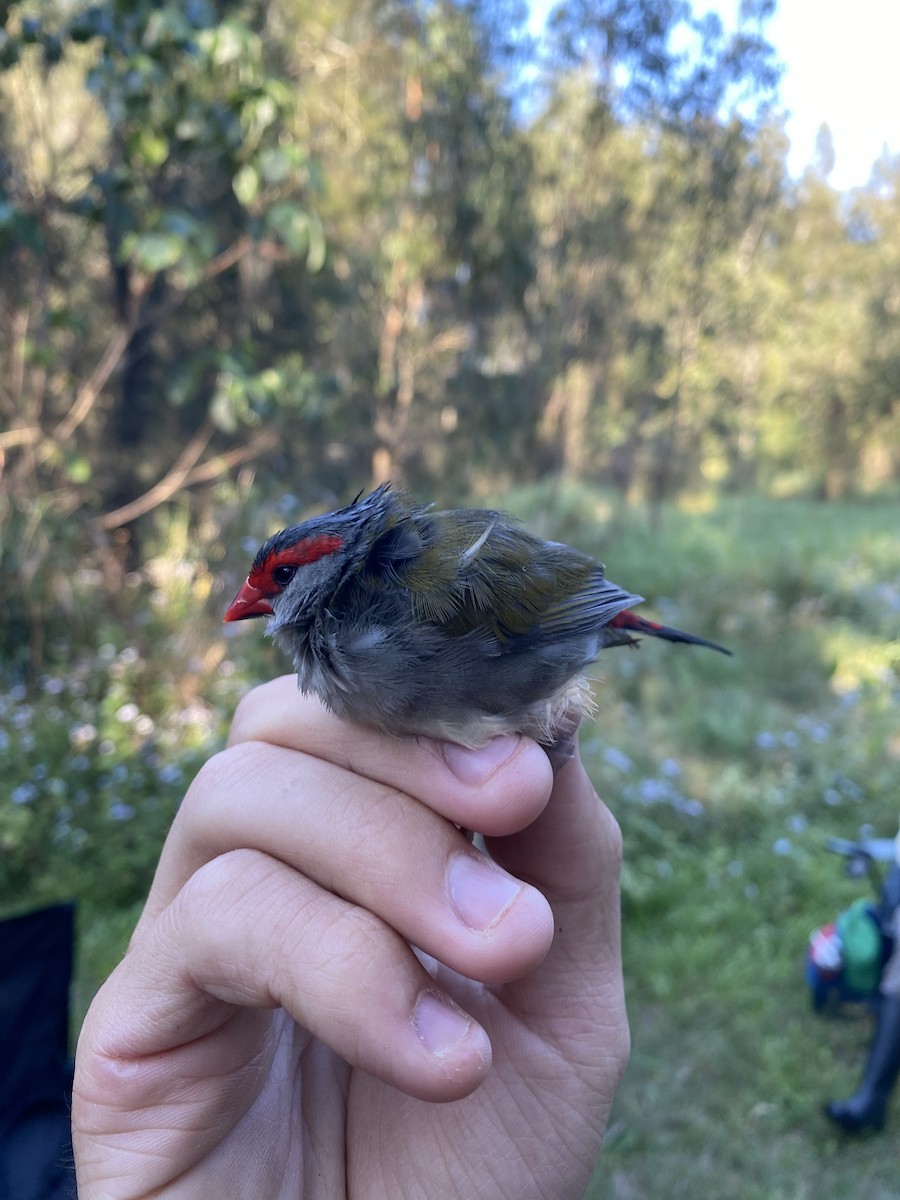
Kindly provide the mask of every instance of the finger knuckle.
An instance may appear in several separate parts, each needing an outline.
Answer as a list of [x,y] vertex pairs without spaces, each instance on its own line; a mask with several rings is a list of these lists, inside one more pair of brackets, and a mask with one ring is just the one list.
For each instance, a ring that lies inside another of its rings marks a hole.
[[237,743],[252,740],[258,735],[259,724],[258,715],[260,709],[262,688],[264,684],[253,688],[240,699],[232,719],[229,737],[229,743],[232,747]]

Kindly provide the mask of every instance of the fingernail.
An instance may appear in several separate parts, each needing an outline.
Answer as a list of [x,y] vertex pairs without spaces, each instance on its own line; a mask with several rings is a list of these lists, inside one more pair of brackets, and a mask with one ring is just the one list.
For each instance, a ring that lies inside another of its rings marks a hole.
[[493,739],[484,746],[472,749],[450,742],[443,743],[443,756],[451,772],[462,782],[468,784],[476,784],[484,782],[499,766],[510,758],[519,741],[517,737],[510,735],[505,735]]
[[472,1025],[472,1021],[463,1011],[451,1006],[442,996],[430,991],[423,991],[420,995],[413,1013],[413,1024],[417,1034],[422,1042],[431,1053],[439,1057],[445,1056],[463,1041]]
[[543,747],[552,767],[554,778],[574,758],[576,751],[575,739],[570,737],[557,740],[550,744]]
[[499,869],[482,856],[463,853],[458,853],[451,858],[448,868],[448,889],[452,905],[463,924],[475,931],[486,932],[498,922],[522,890],[523,886],[520,882]]

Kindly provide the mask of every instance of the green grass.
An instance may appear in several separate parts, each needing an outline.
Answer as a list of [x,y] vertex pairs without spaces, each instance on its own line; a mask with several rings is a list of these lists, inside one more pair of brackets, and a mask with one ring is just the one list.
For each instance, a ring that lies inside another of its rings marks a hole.
[[[734,657],[656,642],[608,653],[596,668],[599,715],[582,733],[584,752],[599,789],[623,825],[626,858],[623,878],[625,971],[634,1048],[589,1199],[836,1200],[900,1197],[890,1146],[900,1130],[900,1097],[888,1136],[846,1143],[832,1134],[818,1111],[823,1100],[853,1090],[869,1034],[863,1015],[828,1021],[812,1014],[801,972],[808,933],[862,893],[823,846],[828,835],[854,837],[865,824],[879,835],[893,835],[900,806],[900,735],[896,718],[900,668],[900,506],[883,502],[824,504],[748,497],[649,512],[625,508],[613,498],[584,488],[551,483],[502,498],[502,506],[542,532],[597,553],[615,581],[648,597],[646,612],[729,645]],[[7,912],[73,895],[79,899],[79,954],[73,1000],[77,1020],[126,945],[171,815],[196,765],[220,744],[228,716],[247,682],[280,669],[282,661],[259,637],[224,637],[219,614],[243,564],[235,547],[234,572],[219,595],[204,564],[186,568],[175,549],[158,557],[118,624],[97,616],[105,605],[76,574],[78,645],[49,642],[52,660],[37,680],[9,679],[0,693],[0,777],[11,800],[0,809],[0,907]]]
[[900,669],[900,513],[896,506],[777,503],[754,499],[728,502],[705,514],[666,510],[658,529],[631,513],[602,548],[611,576],[648,596],[665,618],[730,645],[734,658],[654,644],[602,664],[601,717],[584,735],[585,750],[599,787],[622,824],[625,843],[623,938],[633,1052],[589,1195],[590,1200],[674,1200],[681,1197],[750,1200],[900,1196],[890,1144],[900,1126],[900,1100],[889,1135],[850,1143],[832,1133],[819,1111],[823,1100],[855,1089],[871,1027],[862,1011],[829,1020],[812,1014],[801,972],[808,933],[867,888],[844,878],[841,861],[823,849],[828,835],[855,836],[864,824],[889,837],[897,829],[900,744],[896,717]]

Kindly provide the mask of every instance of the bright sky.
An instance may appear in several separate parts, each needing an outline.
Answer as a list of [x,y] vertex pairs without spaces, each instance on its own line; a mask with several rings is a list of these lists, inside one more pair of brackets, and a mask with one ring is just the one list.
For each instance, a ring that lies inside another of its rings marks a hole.
[[[900,7],[891,0],[855,0],[851,5],[833,0],[781,0],[766,32],[785,68],[781,84],[781,100],[790,114],[786,128],[792,144],[788,164],[792,174],[800,174],[814,156],[817,131],[824,120],[830,127],[837,161],[829,182],[840,190],[867,184],[873,164],[886,147],[893,153],[900,153]],[[720,13],[726,25],[736,10],[735,0],[716,0],[707,5]]]
[[[894,154],[900,153],[900,5],[894,0],[854,0],[852,6],[838,0],[778,0],[777,11],[765,30],[785,68],[780,91],[783,108],[788,112],[787,132],[792,144],[787,164],[792,174],[799,175],[814,157],[817,132],[824,121],[831,129],[836,159],[830,183],[841,190],[867,184],[873,164],[886,147]],[[717,11],[728,29],[733,27],[740,0],[694,0],[695,12]],[[539,15],[552,9],[552,0],[532,0],[532,23],[541,23]]]

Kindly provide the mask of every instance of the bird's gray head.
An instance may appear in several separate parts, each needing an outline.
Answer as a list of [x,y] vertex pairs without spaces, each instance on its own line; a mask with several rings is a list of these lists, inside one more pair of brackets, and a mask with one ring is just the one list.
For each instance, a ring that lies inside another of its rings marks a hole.
[[373,535],[382,529],[389,509],[396,501],[396,497],[385,484],[374,492],[342,509],[282,530],[270,537],[258,550],[247,578],[225,615],[226,622],[261,616],[273,617],[267,632],[273,634],[288,626],[306,623],[333,596],[347,575],[365,554]]

